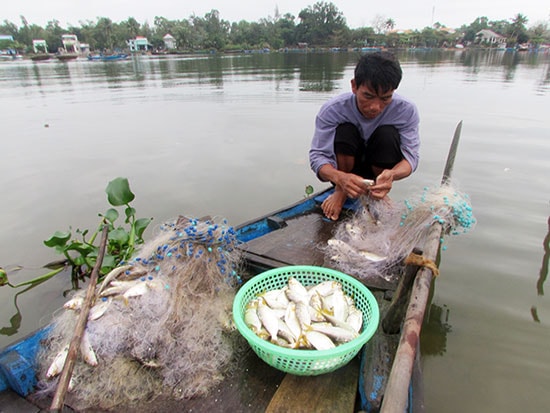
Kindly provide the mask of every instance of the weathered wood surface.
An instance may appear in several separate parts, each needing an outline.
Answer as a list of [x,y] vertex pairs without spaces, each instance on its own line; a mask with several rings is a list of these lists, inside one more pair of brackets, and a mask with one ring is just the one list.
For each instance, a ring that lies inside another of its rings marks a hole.
[[361,392],[362,398],[361,402],[364,409],[370,412],[378,412],[381,406],[391,369],[391,365],[399,342],[399,334],[385,334],[380,327],[377,332],[371,339],[364,348],[363,353],[363,362],[361,370],[361,375],[362,379],[360,384],[362,387]]
[[313,265],[322,266],[324,262],[324,255],[318,245],[323,245],[332,235],[332,233],[335,224],[324,219],[321,214],[314,213],[287,220],[285,226],[259,238],[251,240],[242,247],[247,253],[282,263],[285,265]]
[[0,392],[0,413],[38,413],[42,410],[40,408],[30,403],[11,390],[7,390]]
[[[279,222],[280,228],[258,238],[252,240],[239,247],[246,252],[246,258],[250,265],[257,269],[277,267],[288,265],[310,265],[336,269],[330,261],[326,260],[323,247],[332,236],[338,222],[325,219],[319,207],[318,209],[304,215],[285,220],[284,223]],[[393,290],[397,287],[397,283],[389,282],[377,276],[375,279],[361,280],[367,287],[376,289]]]
[[[404,412],[408,405],[407,390],[410,384],[423,321],[431,289],[432,271],[423,267],[419,272],[415,280],[404,322],[399,344],[386,390],[386,394],[381,409],[382,413]],[[436,263],[438,256],[442,226],[436,223],[431,228],[425,244],[424,255]]]
[[348,412],[353,413],[355,409],[360,363],[357,356],[345,366],[333,372],[317,376],[298,376],[287,374],[272,399],[265,412],[270,413],[331,413],[335,412],[344,413]]
[[[415,265],[407,265],[403,275],[400,280],[391,302],[381,321],[382,329],[385,334],[396,334],[400,332],[403,320],[406,313],[410,295],[416,275],[418,271],[419,267]],[[415,254],[420,254],[420,250],[415,250]]]

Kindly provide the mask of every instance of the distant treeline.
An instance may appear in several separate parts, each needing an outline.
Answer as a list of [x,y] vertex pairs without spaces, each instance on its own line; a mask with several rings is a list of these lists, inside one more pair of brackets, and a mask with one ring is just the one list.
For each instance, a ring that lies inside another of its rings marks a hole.
[[6,20],[0,25],[0,34],[11,35],[15,41],[0,40],[0,49],[11,47],[23,52],[31,52],[33,39],[45,39],[50,52],[56,52],[61,45],[61,34],[75,34],[81,42],[89,44],[92,51],[126,49],[128,40],[140,36],[146,37],[155,51],[165,49],[163,38],[168,33],[175,38],[178,51],[212,50],[225,51],[249,49],[273,49],[303,47],[371,47],[375,46],[398,47],[450,47],[456,44],[488,46],[492,44],[482,44],[476,34],[483,29],[489,29],[505,37],[507,46],[530,42],[534,46],[550,42],[549,22],[540,23],[527,29],[528,19],[519,13],[508,20],[491,21],[486,17],[478,17],[471,23],[452,30],[439,23],[421,30],[395,31],[396,23],[392,18],[377,16],[370,27],[350,29],[343,14],[333,3],[321,1],[300,11],[297,17],[289,13],[281,14],[276,9],[273,17],[263,18],[256,22],[232,22],[222,19],[218,11],[213,9],[202,17],[193,15],[184,20],[170,20],[164,17],[155,17],[152,27],[148,22],[141,24],[132,17],[117,23],[106,17],[100,17],[93,21],[79,22],[80,26],[61,27],[58,20],[49,21],[45,27],[30,23],[21,15],[21,26]]

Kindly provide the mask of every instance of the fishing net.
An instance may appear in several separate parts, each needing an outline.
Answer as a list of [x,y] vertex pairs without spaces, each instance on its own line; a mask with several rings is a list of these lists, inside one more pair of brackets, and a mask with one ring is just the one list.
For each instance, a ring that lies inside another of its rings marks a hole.
[[[334,235],[325,248],[326,257],[340,270],[364,280],[375,280],[381,278],[389,282],[395,282],[401,274],[403,269],[402,261],[417,247],[422,246],[434,222],[441,224],[444,234],[455,235],[468,232],[475,226],[476,221],[473,215],[468,195],[458,191],[450,183],[442,186],[424,187],[423,190],[399,203],[388,199],[376,200],[367,195],[358,199],[358,208],[350,217],[341,221],[336,228]],[[439,241],[445,243],[443,237]],[[443,244],[442,249],[447,249]]]
[[[98,362],[96,366],[88,365],[80,354],[76,362],[67,398],[76,409],[96,408],[111,409],[121,404],[129,405],[163,395],[175,398],[189,398],[204,395],[222,380],[230,366],[237,335],[232,332],[230,319],[232,305],[239,278],[241,255],[235,247],[238,243],[235,231],[222,219],[201,220],[181,217],[176,221],[167,223],[157,228],[152,240],[146,244],[117,277],[107,285],[98,285],[95,304],[90,313],[85,333]],[[57,354],[70,343],[79,312],[65,309],[55,314],[53,327],[38,358],[40,366],[40,395],[51,395],[57,387],[58,377],[47,378],[48,370]],[[119,288],[120,292],[111,294],[110,288]],[[85,293],[79,292],[77,296],[83,297]]]

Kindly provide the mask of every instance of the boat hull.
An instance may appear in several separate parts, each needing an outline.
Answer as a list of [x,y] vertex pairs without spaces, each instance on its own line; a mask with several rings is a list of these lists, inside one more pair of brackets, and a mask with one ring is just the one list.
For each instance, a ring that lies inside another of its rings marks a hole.
[[[222,399],[225,411],[253,412],[258,411],[276,412],[288,405],[289,397],[301,406],[312,411],[322,404],[335,407],[331,411],[351,412],[356,411],[356,400],[362,400],[360,408],[375,412],[384,393],[379,384],[387,381],[387,377],[381,378],[377,376],[381,370],[380,366],[368,364],[361,360],[377,358],[388,375],[391,368],[392,357],[388,358],[372,352],[370,343],[361,353],[347,365],[333,372],[318,376],[304,376],[298,378],[275,369],[260,360],[251,349],[243,353],[239,369],[213,390],[214,397],[204,397],[188,400],[173,400],[168,397],[161,397],[147,404],[149,409],[159,411],[178,410],[217,411]],[[330,238],[337,223],[324,218],[320,205],[330,192],[326,191],[236,227],[237,238],[242,242],[240,247],[243,252],[248,271],[243,280],[265,270],[288,265],[313,265],[328,266],[321,251],[315,247]],[[0,390],[11,389],[46,409],[48,400],[34,400],[32,393],[36,381],[32,366],[46,329],[41,331],[0,353],[0,361],[8,361],[0,376]],[[378,287],[371,287],[382,309],[387,307],[384,290],[394,290],[397,285]],[[377,346],[386,347],[384,335],[380,332],[375,335]],[[18,364],[24,367],[23,376],[12,367]],[[399,334],[391,336],[391,343],[399,342]],[[18,383],[18,377],[30,377],[30,381]]]

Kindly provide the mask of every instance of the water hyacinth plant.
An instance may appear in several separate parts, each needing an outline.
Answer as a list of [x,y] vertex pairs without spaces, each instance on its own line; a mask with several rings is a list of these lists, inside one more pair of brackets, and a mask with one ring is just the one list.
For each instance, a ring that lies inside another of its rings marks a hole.
[[[119,177],[109,182],[106,189],[108,202],[114,208],[110,208],[103,214],[98,214],[101,219],[98,226],[89,239],[87,237],[89,230],[76,229],[74,237],[70,229],[64,232],[58,230],[48,239],[44,241],[45,245],[54,249],[65,257],[66,263],[72,267],[73,283],[79,279],[90,275],[98,256],[99,246],[95,242],[104,225],[109,226],[107,245],[101,268],[100,275],[104,275],[117,266],[131,257],[138,245],[143,244],[143,234],[153,218],[136,218],[136,210],[129,204],[134,200],[135,196],[130,189],[128,179]],[[124,207],[124,220],[122,224],[117,223],[120,214],[116,207]]]

